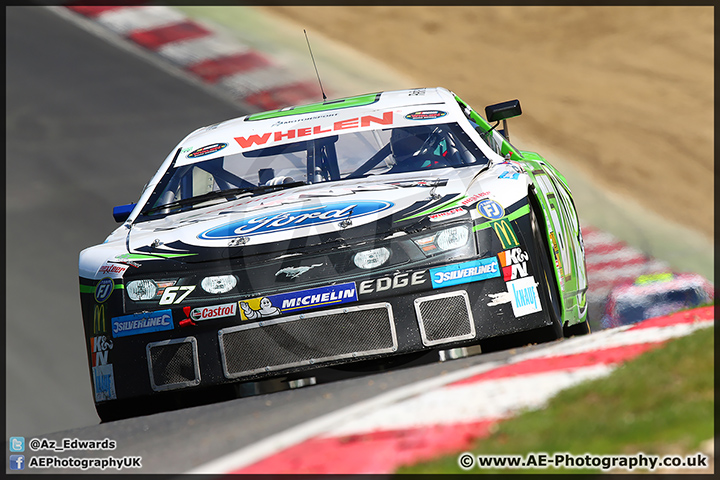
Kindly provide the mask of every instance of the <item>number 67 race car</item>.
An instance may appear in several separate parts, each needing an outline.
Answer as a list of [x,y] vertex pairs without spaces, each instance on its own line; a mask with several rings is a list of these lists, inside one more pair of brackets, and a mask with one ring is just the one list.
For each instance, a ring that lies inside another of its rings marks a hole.
[[484,118],[444,87],[376,93],[249,115],[198,129],[187,136],[172,150],[135,203],[114,208],[115,221],[122,223],[102,244],[82,250],[79,260],[80,296],[96,408],[103,421],[181,406],[190,398],[201,399],[268,380],[288,383],[311,378],[319,370],[361,368],[422,354],[480,345],[483,350],[503,338],[518,338],[529,344],[588,332],[584,247],[576,211],[566,179],[537,153],[518,150],[508,142],[506,119],[522,114],[518,100],[487,106]]

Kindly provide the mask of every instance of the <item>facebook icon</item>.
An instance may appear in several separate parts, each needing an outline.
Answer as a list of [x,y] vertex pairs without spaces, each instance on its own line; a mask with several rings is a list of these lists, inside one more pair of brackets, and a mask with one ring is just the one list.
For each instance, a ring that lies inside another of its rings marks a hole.
[[9,465],[11,470],[24,470],[24,467],[25,459],[24,455],[10,455],[10,465]]

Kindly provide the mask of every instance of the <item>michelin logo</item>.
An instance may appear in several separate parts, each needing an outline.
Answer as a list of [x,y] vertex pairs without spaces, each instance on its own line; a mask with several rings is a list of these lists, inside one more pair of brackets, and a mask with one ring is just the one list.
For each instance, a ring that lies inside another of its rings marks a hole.
[[320,287],[311,289],[268,296],[245,300],[239,302],[242,320],[252,320],[314,308],[357,301],[357,291],[354,281],[342,284]]
[[163,310],[154,312],[144,312],[135,314],[112,318],[112,333],[114,338],[159,331],[170,330],[174,329],[171,310]]
[[500,271],[496,257],[492,257],[431,269],[430,271],[433,288],[438,288],[479,281],[500,276]]

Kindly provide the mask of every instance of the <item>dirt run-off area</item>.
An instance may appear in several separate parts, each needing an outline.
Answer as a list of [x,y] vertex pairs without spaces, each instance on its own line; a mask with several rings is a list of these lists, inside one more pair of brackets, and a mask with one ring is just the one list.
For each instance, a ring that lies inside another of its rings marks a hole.
[[511,138],[532,139],[532,145],[517,143],[522,148],[538,151],[552,161],[551,152],[555,152],[604,189],[633,198],[641,205],[666,218],[696,230],[709,239],[713,238],[714,193],[714,32],[713,7],[655,6],[570,7],[552,6],[511,7],[491,6],[431,7],[421,6],[364,6],[356,7],[274,6],[261,9],[361,51],[417,81],[406,87],[443,86],[453,91],[483,114],[485,105],[520,98],[524,116],[510,124]]

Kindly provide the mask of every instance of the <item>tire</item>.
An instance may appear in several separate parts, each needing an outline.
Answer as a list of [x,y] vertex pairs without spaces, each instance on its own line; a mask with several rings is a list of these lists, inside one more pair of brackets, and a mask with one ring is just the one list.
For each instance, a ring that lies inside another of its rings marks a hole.
[[587,320],[577,324],[563,327],[563,335],[565,338],[569,338],[573,336],[580,336],[585,335],[591,333],[591,329],[589,324]]
[[562,315],[559,291],[551,261],[550,252],[547,244],[544,225],[540,224],[538,218],[542,218],[538,215],[539,208],[536,201],[530,196],[531,200],[530,202],[531,206],[530,213],[533,239],[540,270],[538,273],[538,281],[541,285],[547,308],[552,324],[544,329],[546,330],[545,335],[548,339],[544,341],[552,341],[563,337]]

